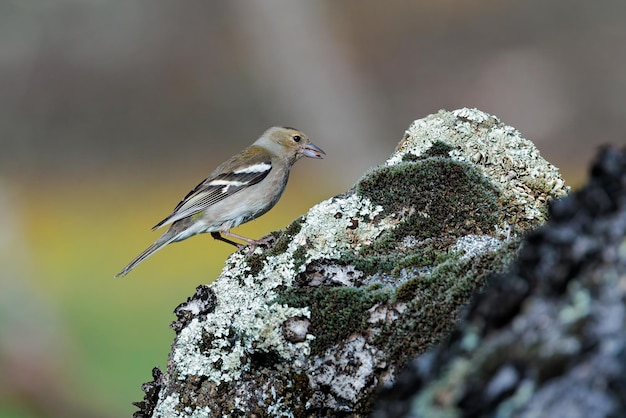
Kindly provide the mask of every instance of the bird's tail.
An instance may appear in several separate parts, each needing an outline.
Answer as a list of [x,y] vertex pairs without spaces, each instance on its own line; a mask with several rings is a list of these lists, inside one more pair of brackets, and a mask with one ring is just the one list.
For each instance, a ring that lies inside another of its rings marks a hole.
[[166,245],[173,241],[173,237],[169,239],[162,239],[166,237],[162,237],[151,245],[134,259],[125,267],[121,271],[115,275],[115,278],[123,276],[127,274],[133,269],[140,263],[156,252],[162,248]]

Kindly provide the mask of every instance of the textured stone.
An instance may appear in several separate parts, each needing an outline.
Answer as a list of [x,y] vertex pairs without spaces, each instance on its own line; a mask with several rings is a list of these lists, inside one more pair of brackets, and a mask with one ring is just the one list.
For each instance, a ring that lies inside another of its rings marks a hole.
[[[477,110],[463,109],[453,112],[443,111],[413,123],[388,162],[367,172],[350,191],[315,205],[308,213],[274,235],[274,245],[247,256],[243,250],[230,256],[220,276],[209,287],[200,287],[196,295],[177,308],[176,336],[167,369],[155,384],[160,390],[154,408],[153,417],[230,416],[365,416],[371,411],[373,394],[396,379],[398,371],[415,356],[422,353],[446,337],[455,326],[462,310],[491,274],[504,270],[517,251],[521,235],[546,220],[546,202],[567,194],[557,169],[542,159],[532,143],[494,117]],[[490,390],[494,397],[516,379],[513,370],[504,369]]]

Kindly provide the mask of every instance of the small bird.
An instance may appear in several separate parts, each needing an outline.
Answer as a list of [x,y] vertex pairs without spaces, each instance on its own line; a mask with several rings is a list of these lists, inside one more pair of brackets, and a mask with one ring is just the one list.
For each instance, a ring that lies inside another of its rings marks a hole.
[[211,174],[184,197],[169,216],[154,226],[153,230],[169,225],[169,229],[157,240],[119,272],[115,277],[125,276],[138,264],[163,247],[168,244],[184,240],[192,236],[203,233],[211,233],[213,238],[242,248],[242,245],[221,236],[221,234],[244,241],[253,248],[257,245],[267,244],[267,240],[254,240],[232,233],[230,229],[263,215],[275,205],[281,196],[286,186],[291,168],[302,156],[320,159],[325,152],[313,144],[303,132],[291,127],[271,127],[251,145],[216,168]]

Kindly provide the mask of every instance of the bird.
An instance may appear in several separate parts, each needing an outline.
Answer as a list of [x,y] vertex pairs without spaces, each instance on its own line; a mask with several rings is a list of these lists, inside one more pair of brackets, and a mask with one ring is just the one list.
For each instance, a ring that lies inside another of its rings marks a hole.
[[210,233],[213,238],[241,248],[246,246],[222,236],[223,235],[246,242],[252,251],[257,245],[268,244],[268,239],[255,240],[230,232],[232,228],[257,218],[270,210],[279,200],[286,186],[291,169],[294,163],[303,157],[321,159],[326,153],[320,148],[312,143],[304,133],[296,128],[275,126],[268,129],[252,144],[220,165],[204,180],[195,187],[179,202],[170,215],[154,226],[154,230],[170,225],[168,229],[157,240],[122,269],[115,277],[125,276],[141,262],[168,244],[181,241],[198,234]]

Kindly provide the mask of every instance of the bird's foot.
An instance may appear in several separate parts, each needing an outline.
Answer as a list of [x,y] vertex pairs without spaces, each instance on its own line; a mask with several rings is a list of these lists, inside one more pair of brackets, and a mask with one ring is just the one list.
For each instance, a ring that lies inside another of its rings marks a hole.
[[254,252],[258,245],[259,246],[268,247],[277,239],[272,235],[270,235],[257,240],[250,240],[247,246],[243,245],[239,246],[239,250],[240,249],[247,247],[248,248],[247,253],[246,255],[249,256]]

